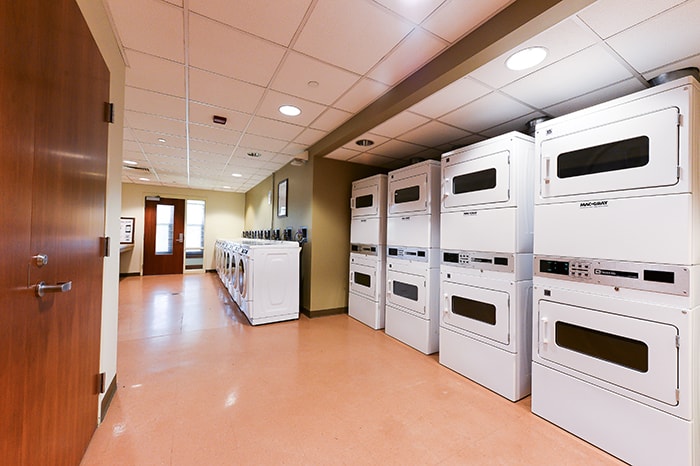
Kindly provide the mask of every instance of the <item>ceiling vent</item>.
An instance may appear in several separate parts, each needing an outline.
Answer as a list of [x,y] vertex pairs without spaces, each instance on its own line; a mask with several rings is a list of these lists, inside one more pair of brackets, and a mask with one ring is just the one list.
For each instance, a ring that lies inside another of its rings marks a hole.
[[213,117],[213,123],[223,125],[225,125],[227,121],[227,118],[223,116],[215,115]]
[[251,157],[257,158],[262,156],[262,154],[258,152],[248,152],[247,155]]
[[306,164],[308,160],[309,156],[309,155],[308,151],[303,151],[294,158],[290,163],[293,166],[302,166]]
[[131,166],[127,165],[123,165],[123,168],[128,170],[141,172],[150,173],[150,169],[146,167]]

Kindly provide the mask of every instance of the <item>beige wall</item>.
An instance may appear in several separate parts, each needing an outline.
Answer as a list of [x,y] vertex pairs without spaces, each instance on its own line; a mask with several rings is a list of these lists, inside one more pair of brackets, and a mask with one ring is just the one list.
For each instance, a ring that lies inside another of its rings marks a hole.
[[[280,229],[291,228],[295,233],[299,227],[307,227],[307,241],[302,250],[302,295],[300,299],[300,306],[311,313],[347,307],[350,215],[349,202],[352,181],[381,172],[378,168],[322,158],[310,160],[303,166],[286,165],[246,194],[246,229]],[[277,217],[277,184],[288,179],[288,217]],[[260,215],[268,207],[267,194],[273,185],[274,197],[273,210]],[[264,216],[273,213],[272,222]]]
[[239,238],[244,226],[245,194],[202,190],[153,186],[147,185],[124,183],[122,187],[122,217],[135,217],[134,240],[134,250],[121,254],[120,273],[140,273],[142,265],[145,197],[159,195],[163,197],[205,201],[205,250],[204,263],[206,269],[214,269],[214,249],[216,238]]
[[[115,122],[109,125],[107,177],[105,212],[105,235],[112,238],[110,256],[104,259],[103,275],[101,332],[100,347],[100,371],[105,373],[108,386],[115,380],[117,368],[117,345],[119,282],[119,250],[121,186],[124,94],[125,88],[125,65],[110,25],[108,15],[104,8],[104,3],[90,0],[76,0],[110,72],[110,99],[115,107]],[[101,406],[105,393],[98,396],[98,422],[102,415]]]

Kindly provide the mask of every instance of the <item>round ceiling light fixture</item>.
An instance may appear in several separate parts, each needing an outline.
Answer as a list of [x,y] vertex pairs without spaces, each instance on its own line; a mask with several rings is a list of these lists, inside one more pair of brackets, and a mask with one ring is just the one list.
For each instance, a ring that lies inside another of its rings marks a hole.
[[150,181],[150,179],[141,177],[141,178],[138,179],[141,181]]
[[138,165],[138,163],[134,161],[128,160],[124,160],[124,162],[122,163],[129,165]]
[[528,47],[512,54],[506,61],[507,68],[516,71],[524,70],[535,66],[541,63],[546,58],[548,51],[545,47],[538,46],[534,47]]
[[374,141],[367,139],[360,139],[355,142],[358,146],[366,147],[370,146],[374,144]]
[[160,143],[165,143],[166,141],[167,140],[163,138],[159,138],[156,140]]
[[287,116],[297,116],[301,114],[301,110],[297,107],[292,105],[284,105],[279,107],[279,112]]
[[242,174],[238,173],[233,173],[232,176],[235,177],[242,177]]

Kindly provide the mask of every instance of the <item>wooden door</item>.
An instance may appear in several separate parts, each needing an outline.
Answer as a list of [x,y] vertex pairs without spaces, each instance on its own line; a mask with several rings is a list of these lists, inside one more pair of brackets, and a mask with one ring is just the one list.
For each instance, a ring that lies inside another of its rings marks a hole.
[[[97,424],[102,274],[101,238],[104,233],[104,217],[108,124],[104,122],[104,104],[109,100],[109,72],[74,0],[27,0],[0,2],[0,203],[3,215],[0,224],[0,417],[0,464],[78,464]],[[34,285],[42,281],[49,285],[71,281],[71,291],[36,296]],[[40,268],[32,257],[44,253],[49,260]]]
[[145,200],[144,241],[144,258],[143,275],[178,274],[183,273],[184,253],[185,205],[185,199],[174,199],[160,198],[160,200]]

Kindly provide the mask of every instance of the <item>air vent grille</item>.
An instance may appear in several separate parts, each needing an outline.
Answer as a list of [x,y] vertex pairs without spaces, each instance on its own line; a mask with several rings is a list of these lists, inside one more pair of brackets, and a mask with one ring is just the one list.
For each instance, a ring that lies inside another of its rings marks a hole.
[[146,167],[139,167],[135,166],[123,165],[123,168],[126,169],[141,172],[150,173],[150,169]]

